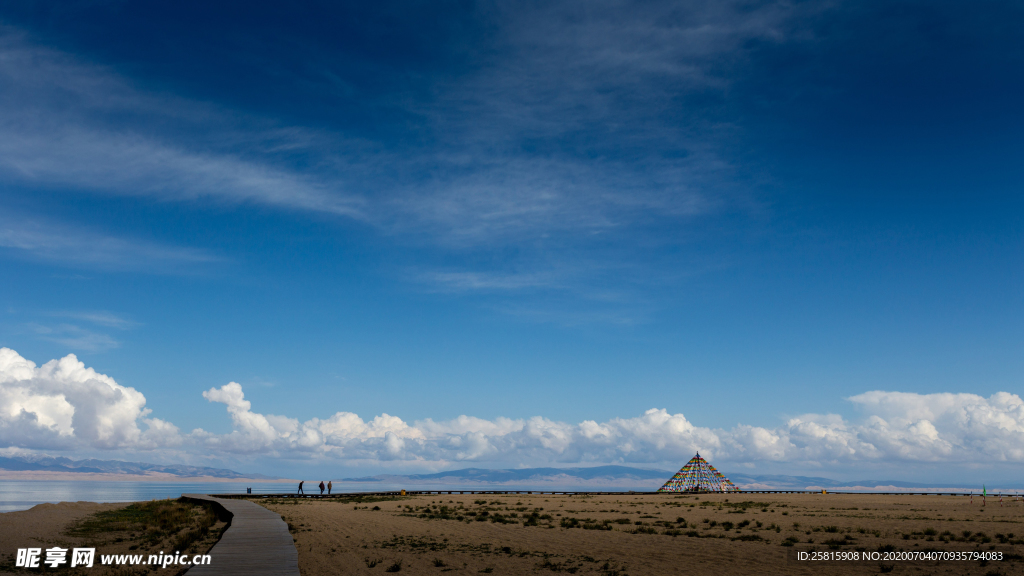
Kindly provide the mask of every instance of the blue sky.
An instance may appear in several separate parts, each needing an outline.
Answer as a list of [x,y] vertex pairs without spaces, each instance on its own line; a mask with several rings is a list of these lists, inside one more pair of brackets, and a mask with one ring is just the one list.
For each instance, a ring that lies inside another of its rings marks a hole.
[[[223,464],[271,473],[282,468],[362,471],[616,463],[673,468],[699,448],[727,468],[847,475],[866,469],[913,479],[971,456],[973,474],[1016,477],[1024,460],[1024,412],[1018,395],[1024,366],[1021,167],[1022,9],[1013,3],[860,2],[788,3],[763,2],[337,3],[64,2],[58,5],[14,0],[0,8],[0,345],[36,367],[7,356],[0,450]],[[78,406],[72,398],[99,381],[108,390],[134,389],[145,398]],[[58,375],[41,367],[71,353],[84,368]],[[322,424],[338,413],[359,415],[354,425]],[[88,428],[119,421],[116,435]]]

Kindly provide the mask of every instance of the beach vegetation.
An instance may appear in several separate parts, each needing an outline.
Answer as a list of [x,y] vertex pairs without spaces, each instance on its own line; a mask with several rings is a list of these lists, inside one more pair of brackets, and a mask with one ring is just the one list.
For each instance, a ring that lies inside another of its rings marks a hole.
[[219,538],[223,528],[213,529],[218,522],[217,514],[212,504],[176,499],[134,503],[122,508],[99,512],[76,523],[67,530],[65,535],[89,540],[98,544],[109,543],[132,542],[133,550],[148,549],[163,546],[172,551],[191,552],[209,549]]

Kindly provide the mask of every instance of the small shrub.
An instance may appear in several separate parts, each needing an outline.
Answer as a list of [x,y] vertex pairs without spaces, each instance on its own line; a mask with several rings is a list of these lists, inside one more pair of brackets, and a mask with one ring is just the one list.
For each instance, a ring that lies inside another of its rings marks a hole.
[[385,569],[385,573],[386,572],[392,573],[401,571],[402,565],[402,560],[397,560],[392,564]]

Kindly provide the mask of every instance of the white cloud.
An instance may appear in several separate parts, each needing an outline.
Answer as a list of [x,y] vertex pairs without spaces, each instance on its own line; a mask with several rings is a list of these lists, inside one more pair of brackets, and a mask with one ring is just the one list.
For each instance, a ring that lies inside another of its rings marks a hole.
[[848,399],[871,415],[870,425],[865,433],[873,442],[905,457],[923,460],[944,460],[960,456],[975,459],[1019,462],[1024,460],[1024,401],[1017,395],[1001,391],[988,398],[973,394],[940,393],[924,395],[896,392],[871,391]]
[[[87,367],[72,354],[38,367],[9,348],[0,348],[0,445],[37,449],[148,449],[175,444],[178,440],[176,427],[166,422],[148,417],[150,410],[145,408],[146,398],[134,388],[121,386],[111,378]],[[140,429],[139,423],[147,424],[147,430]]]
[[438,467],[461,463],[516,466],[617,463],[669,466],[689,458],[696,450],[722,464],[783,463],[808,467],[914,463],[947,463],[961,465],[1024,463],[1024,403],[1018,395],[1001,392],[987,398],[972,394],[925,394],[873,391],[848,398],[865,413],[855,422],[834,414],[797,416],[773,428],[738,425],[728,430],[695,426],[682,414],[654,408],[639,416],[573,424],[536,416],[524,419],[460,417],[445,421],[424,420],[411,423],[385,412],[368,420],[344,410],[324,418],[299,419],[255,411],[238,383],[232,382],[201,394],[209,401],[224,404],[234,429],[228,434],[214,434],[199,428],[183,437],[172,423],[150,418],[144,395],[86,367],[73,355],[38,366],[9,349],[0,347],[0,449],[107,449],[150,450],[172,447],[197,455],[265,456],[349,462],[355,465],[377,465],[388,462]]
[[314,418],[306,422],[253,413],[237,382],[203,393],[208,399],[225,403],[237,429],[229,435],[212,436],[198,430],[195,434],[211,446],[234,452],[306,452],[311,455],[368,462],[386,460],[440,464],[465,461],[498,462],[508,465],[536,465],[578,463],[621,463],[654,464],[678,462],[699,451],[716,460],[736,463],[783,462],[814,466],[899,462],[983,462],[990,457],[998,461],[1024,462],[1024,404],[1018,396],[1000,392],[987,399],[976,395],[925,395],[875,391],[849,399],[856,404],[872,408],[861,422],[850,422],[835,414],[794,417],[775,429],[740,425],[728,430],[696,427],[682,414],[672,414],[663,409],[650,409],[641,416],[572,424],[543,418],[487,420],[464,415],[449,421],[424,420],[410,424],[386,413],[367,422],[351,412],[340,412],[324,420]]

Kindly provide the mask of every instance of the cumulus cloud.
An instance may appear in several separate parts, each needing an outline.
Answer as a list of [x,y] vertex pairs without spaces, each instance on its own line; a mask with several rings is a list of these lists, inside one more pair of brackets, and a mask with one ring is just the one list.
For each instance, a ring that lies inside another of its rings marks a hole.
[[[150,413],[144,395],[133,388],[120,385],[111,378],[87,367],[73,355],[38,366],[8,348],[0,348],[0,445],[37,449],[111,449],[122,448],[147,449],[173,445],[178,441],[178,429],[166,421],[148,417]],[[144,431],[139,426],[140,422],[148,428]]]
[[534,465],[580,463],[611,463],[657,464],[681,461],[698,450],[717,460],[740,463],[785,462],[809,465],[902,462],[939,462],[1024,461],[1024,403],[1019,396],[1001,392],[988,398],[970,394],[915,394],[875,391],[847,399],[868,412],[861,422],[851,422],[835,414],[798,416],[773,429],[742,425],[727,430],[694,426],[683,414],[673,414],[664,409],[650,409],[640,416],[571,424],[541,417],[487,420],[464,415],[449,421],[422,420],[411,424],[385,413],[367,422],[351,412],[339,412],[324,420],[316,418],[303,422],[281,416],[266,416],[252,412],[239,384],[233,382],[203,393],[208,400],[224,403],[236,427],[231,434],[216,436],[197,430],[192,435],[209,446],[231,452],[298,453],[366,462],[386,460],[440,464],[469,461],[500,462],[509,465]]
[[464,415],[446,422],[427,419],[410,423],[386,412],[366,420],[347,410],[303,421],[288,416],[260,413],[245,397],[242,385],[234,381],[201,393],[206,400],[224,405],[234,430],[220,435],[199,428],[183,436],[172,423],[150,417],[143,394],[87,367],[73,355],[38,366],[8,348],[0,348],[0,449],[114,449],[151,450],[172,447],[192,454],[280,457],[294,459],[345,461],[352,464],[373,465],[388,462],[436,467],[462,463],[482,463],[512,466],[614,463],[664,465],[684,461],[697,451],[719,462],[736,464],[783,463],[807,466],[906,463],[992,464],[1024,462],[1024,401],[1017,395],[1001,392],[987,398],[973,394],[923,394],[871,391],[846,399],[864,412],[855,422],[834,414],[808,414],[795,417],[773,428],[738,425],[728,430],[696,426],[682,414],[655,407],[635,417],[568,423],[543,417],[483,419]]

